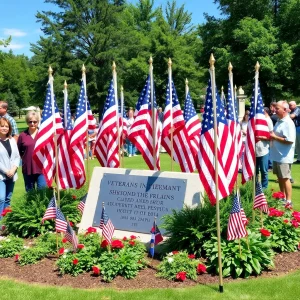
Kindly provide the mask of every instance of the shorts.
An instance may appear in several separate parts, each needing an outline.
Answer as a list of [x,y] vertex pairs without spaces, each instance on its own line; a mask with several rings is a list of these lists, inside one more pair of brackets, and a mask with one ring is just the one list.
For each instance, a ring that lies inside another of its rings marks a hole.
[[273,161],[273,174],[278,175],[276,176],[280,179],[290,179],[291,177],[291,164],[287,163],[281,163]]

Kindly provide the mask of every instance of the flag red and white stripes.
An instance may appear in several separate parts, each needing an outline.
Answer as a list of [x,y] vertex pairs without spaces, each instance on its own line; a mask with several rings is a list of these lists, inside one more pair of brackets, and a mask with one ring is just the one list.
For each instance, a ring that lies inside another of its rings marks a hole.
[[253,209],[258,209],[268,214],[269,210],[266,198],[262,189],[262,186],[260,182],[258,181],[256,181],[256,189],[254,202],[253,207]]
[[102,228],[102,234],[105,239],[106,239],[109,244],[111,244],[112,239],[114,232],[114,226],[110,219],[109,218],[105,211],[105,208],[103,207],[100,221],[100,225],[99,226],[101,230]]

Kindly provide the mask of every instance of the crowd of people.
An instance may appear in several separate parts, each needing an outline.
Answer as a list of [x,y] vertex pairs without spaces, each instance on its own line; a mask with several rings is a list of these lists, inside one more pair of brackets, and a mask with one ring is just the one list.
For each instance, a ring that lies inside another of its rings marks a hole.
[[[273,173],[277,176],[280,189],[285,195],[284,202],[292,206],[292,186],[293,180],[291,174],[292,164],[300,164],[300,110],[295,101],[283,101],[272,102],[269,107],[265,107],[264,112],[270,134],[270,138],[256,136],[256,174],[261,182],[263,190],[268,187],[268,171],[273,169]],[[7,113],[8,107],[8,102],[0,100],[0,215],[5,208],[9,207],[15,183],[17,179],[17,170],[22,160],[22,172],[24,180],[25,189],[27,192],[35,188],[40,189],[46,187],[46,182],[42,171],[32,159],[38,131],[38,125],[40,121],[40,116],[35,112],[29,111],[25,118],[28,128],[19,135],[17,126],[15,120]],[[89,150],[89,157],[93,159],[96,137],[98,128],[88,132]],[[246,111],[241,123],[242,140],[245,144],[250,111]],[[124,151],[128,157],[136,156],[136,147],[130,140],[126,139],[126,145],[124,145]],[[127,130],[129,131],[134,119],[134,109],[130,107],[127,112]],[[158,108],[159,122],[163,123],[163,113],[161,108]],[[296,151],[297,159],[294,163],[294,155]]]
[[[280,191],[284,193],[285,197],[282,201],[288,205],[292,206],[292,183],[294,183],[291,172],[292,164],[300,164],[300,110],[295,101],[288,102],[284,100],[280,101],[271,103],[269,108],[264,106],[264,113],[270,134],[270,138],[259,136],[256,137],[256,143],[255,147],[256,157],[256,172],[257,180],[261,181],[262,188],[265,189],[268,187],[268,171],[272,171],[277,177],[277,182],[279,183]],[[249,111],[246,111],[244,116],[240,124],[242,133],[242,139],[245,144],[247,129],[249,117]],[[297,153],[297,159],[294,163],[294,154]]]

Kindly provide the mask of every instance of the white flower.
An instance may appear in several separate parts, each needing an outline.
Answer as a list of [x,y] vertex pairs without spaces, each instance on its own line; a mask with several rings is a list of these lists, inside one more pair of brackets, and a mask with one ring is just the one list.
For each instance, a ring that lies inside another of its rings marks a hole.
[[169,263],[171,263],[175,260],[174,259],[170,257],[167,259]]
[[169,255],[167,256],[173,256],[173,252],[171,252],[167,254]]
[[64,253],[68,253],[69,251],[69,249],[64,249]]
[[22,247],[25,249],[26,249],[30,248],[27,246]]
[[65,259],[67,256],[65,254],[61,257]]

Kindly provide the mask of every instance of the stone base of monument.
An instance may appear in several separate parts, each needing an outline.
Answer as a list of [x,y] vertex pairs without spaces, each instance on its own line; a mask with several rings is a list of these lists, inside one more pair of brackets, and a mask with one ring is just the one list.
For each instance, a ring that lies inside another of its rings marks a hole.
[[151,236],[150,231],[155,220],[162,234],[164,234],[164,230],[160,226],[162,222],[162,217],[167,214],[171,214],[173,209],[178,210],[182,209],[184,205],[190,206],[194,206],[199,204],[203,196],[204,190],[200,182],[198,174],[190,173],[152,171],[148,170],[118,169],[95,167],[93,172],[82,218],[79,228],[79,232],[83,232],[89,227],[99,227],[103,205],[104,203],[106,213],[112,222],[115,228],[114,237],[119,238],[128,237],[135,234],[142,242],[149,242]]

